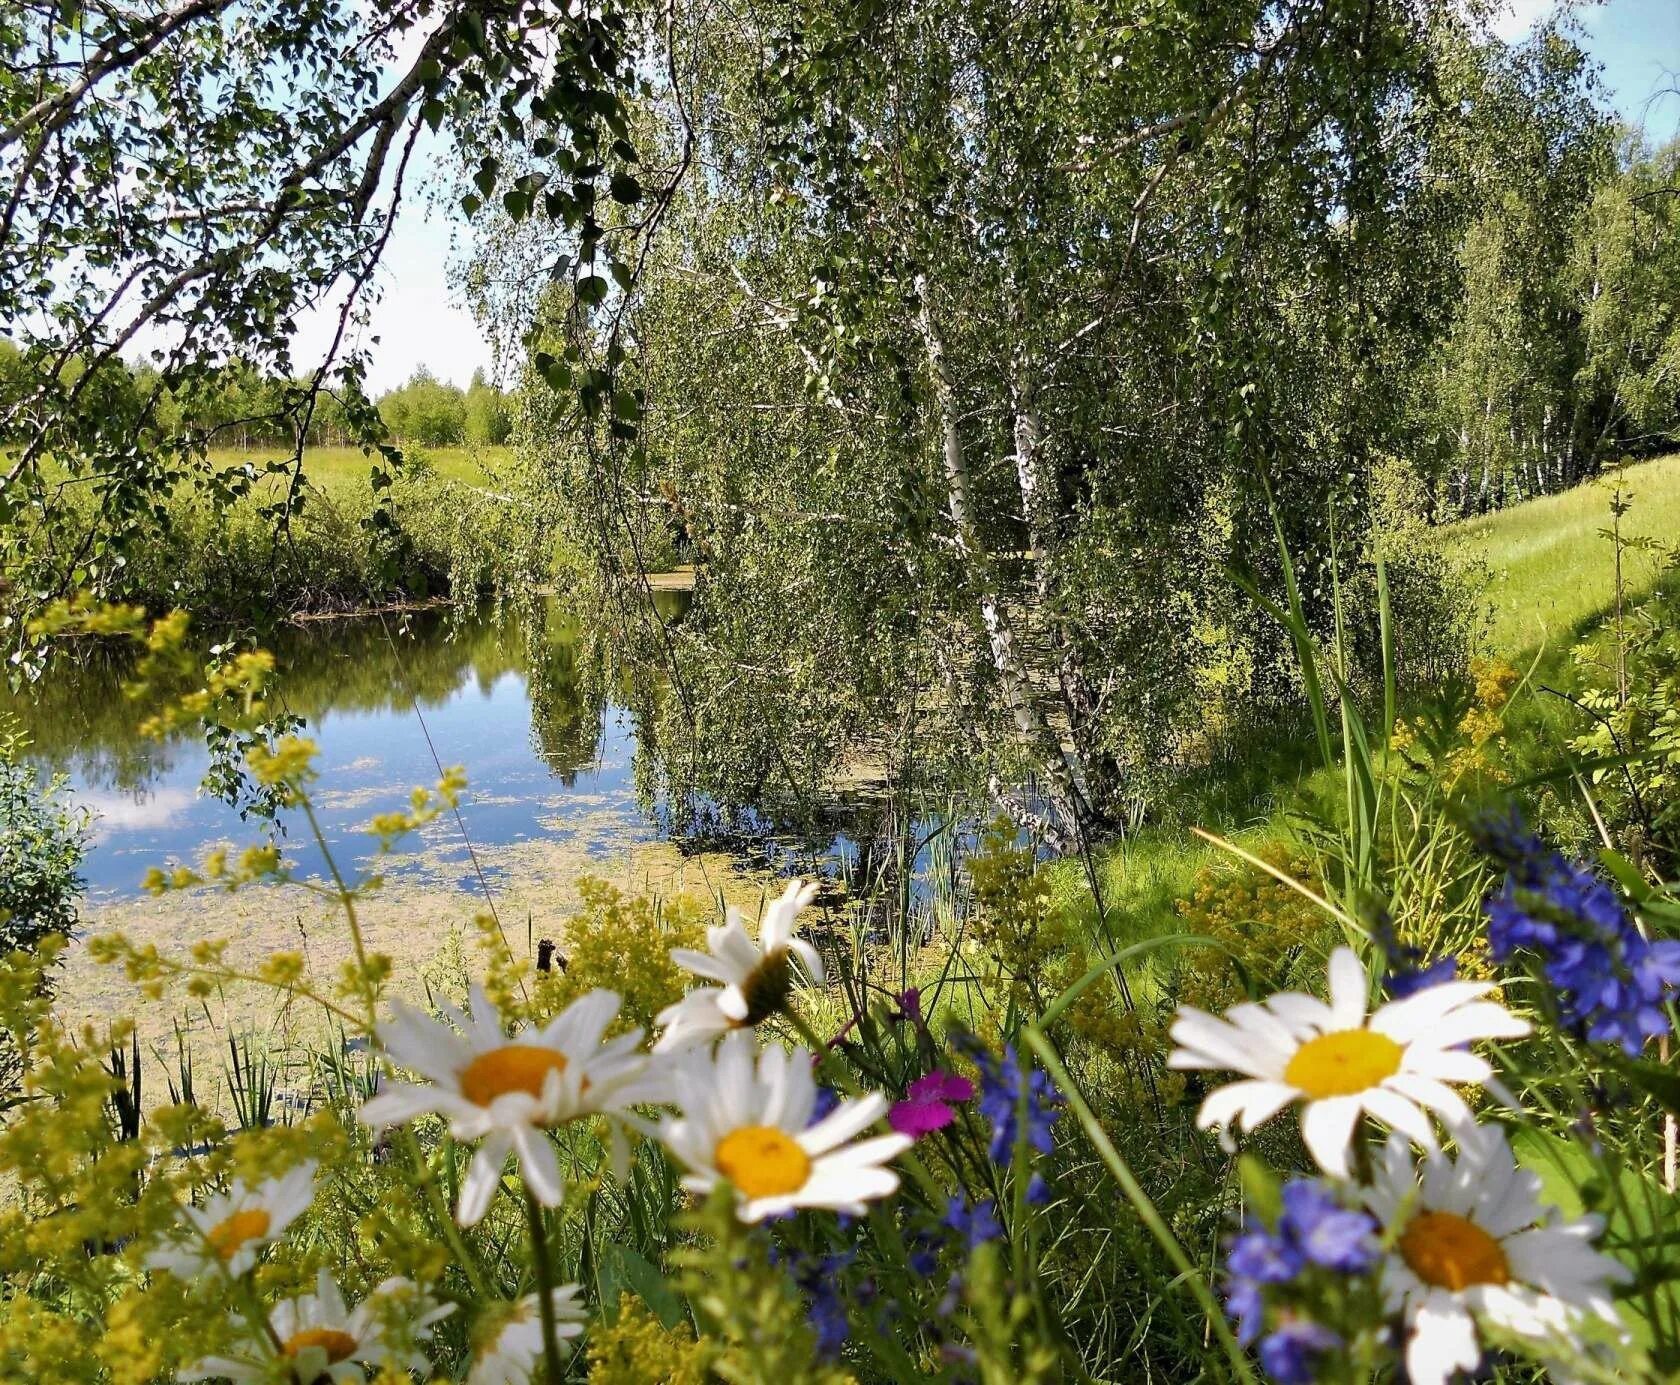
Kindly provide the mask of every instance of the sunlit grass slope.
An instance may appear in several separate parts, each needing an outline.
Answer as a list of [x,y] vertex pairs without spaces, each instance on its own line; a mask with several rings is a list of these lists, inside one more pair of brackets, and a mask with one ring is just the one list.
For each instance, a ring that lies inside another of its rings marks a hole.
[[[473,447],[415,448],[404,449],[409,455],[442,476],[470,485],[493,485],[512,460],[510,447]],[[310,447],[304,454],[304,471],[309,480],[324,489],[367,480],[371,460],[357,447]],[[249,448],[222,448],[212,451],[211,460],[220,466],[231,467],[250,461],[259,464],[284,458],[283,449],[268,444]]]
[[[1544,644],[1555,649],[1569,646],[1585,626],[1608,610],[1614,601],[1613,544],[1600,533],[1611,523],[1610,504],[1615,475],[1609,475],[1563,493],[1538,499],[1447,527],[1442,534],[1450,549],[1487,567],[1486,595],[1492,609],[1490,646],[1506,656],[1531,653]],[[1622,522],[1625,534],[1656,539],[1670,546],[1680,543],[1680,457],[1676,455],[1628,467],[1621,478],[1633,505]],[[1624,576],[1631,595],[1649,591],[1655,580],[1659,560],[1643,553],[1624,554]]]
[[[1569,647],[1612,607],[1614,596],[1613,548],[1599,532],[1609,524],[1612,477],[1446,528],[1441,537],[1460,557],[1480,564],[1488,576],[1486,594],[1492,608],[1490,650],[1523,663],[1545,642],[1548,668],[1567,659]],[[1172,816],[1198,823],[1253,851],[1290,835],[1284,804],[1300,797],[1323,798],[1337,791],[1338,780],[1315,765],[1311,750],[1293,746],[1286,735],[1209,775]],[[1175,902],[1191,894],[1198,872],[1229,858],[1176,823],[1147,826],[1126,840],[1099,849],[1096,864],[1109,913],[1108,929],[1123,944],[1181,929]],[[1680,545],[1680,455],[1627,468],[1622,480],[1633,505],[1623,522],[1627,534]],[[1094,926],[1084,870],[1078,862],[1062,861],[1051,868],[1056,897]],[[1657,560],[1634,552],[1623,559],[1630,594],[1649,592],[1657,576]],[[1561,713],[1562,704],[1531,698],[1523,715],[1527,720]]]

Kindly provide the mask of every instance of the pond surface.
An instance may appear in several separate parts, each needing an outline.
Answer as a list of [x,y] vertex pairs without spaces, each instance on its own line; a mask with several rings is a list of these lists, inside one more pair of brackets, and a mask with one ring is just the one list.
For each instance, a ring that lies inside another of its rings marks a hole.
[[[602,857],[658,835],[655,817],[638,805],[633,778],[635,739],[629,716],[582,666],[582,630],[551,606],[530,625],[507,613],[454,619],[441,613],[312,622],[307,628],[287,628],[269,642],[285,675],[281,684],[287,709],[303,717],[320,751],[313,801],[336,860],[371,865],[371,840],[362,829],[375,813],[402,807],[412,786],[436,783],[439,765],[465,765],[471,785],[460,806],[467,837],[479,848],[507,846],[540,837]],[[136,733],[146,711],[121,695],[122,669],[97,661],[76,671],[55,670],[42,685],[10,699],[0,689],[0,710],[19,717],[32,742],[27,754],[41,770],[68,775],[72,797],[94,815],[84,873],[93,903],[135,896],[148,867],[193,862],[216,845],[244,846],[264,839],[265,826],[199,789],[210,758],[201,739],[185,732],[159,744]],[[422,849],[386,859],[387,875],[426,875],[432,884],[476,888],[476,869],[459,825],[447,814],[424,829]],[[303,876],[323,874],[325,862],[300,818],[282,821],[285,852]]]

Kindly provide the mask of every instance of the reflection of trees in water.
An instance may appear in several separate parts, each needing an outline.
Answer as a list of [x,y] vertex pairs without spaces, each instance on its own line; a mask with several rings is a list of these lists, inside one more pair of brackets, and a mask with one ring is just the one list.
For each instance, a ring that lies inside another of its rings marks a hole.
[[[522,668],[524,645],[518,618],[511,614],[457,618],[442,612],[420,612],[404,618],[352,618],[282,628],[268,641],[281,671],[280,689],[285,709],[312,723],[328,712],[401,711],[413,696],[424,708],[448,701],[471,676],[485,689],[505,673]],[[0,711],[16,715],[32,738],[31,754],[78,773],[88,785],[133,793],[173,766],[184,749],[197,743],[189,732],[160,743],[140,736],[137,728],[158,704],[128,699],[122,689],[134,662],[118,649],[100,646],[83,649],[57,663],[40,682],[13,696],[0,687]]]
[[582,621],[551,604],[544,610],[541,625],[532,624],[525,646],[533,748],[544,763],[567,787],[572,787],[578,773],[593,764],[597,757],[606,698],[604,660],[595,640],[588,639]]

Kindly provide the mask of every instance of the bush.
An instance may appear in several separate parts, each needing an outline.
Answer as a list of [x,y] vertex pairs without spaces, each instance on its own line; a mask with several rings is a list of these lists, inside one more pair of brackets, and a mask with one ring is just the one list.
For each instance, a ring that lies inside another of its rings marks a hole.
[[78,870],[85,850],[86,816],[67,802],[65,780],[59,776],[43,784],[33,769],[15,759],[16,739],[0,738],[0,954],[17,949],[33,950],[48,933],[69,934],[78,921],[77,902],[85,884]]

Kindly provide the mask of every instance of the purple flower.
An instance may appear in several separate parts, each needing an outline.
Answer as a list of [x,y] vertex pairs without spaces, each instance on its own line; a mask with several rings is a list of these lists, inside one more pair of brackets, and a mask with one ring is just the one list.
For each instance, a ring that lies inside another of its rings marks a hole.
[[1254,1228],[1240,1234],[1232,1240],[1227,1256],[1226,1267],[1229,1275],[1258,1284],[1290,1282],[1299,1274],[1305,1263],[1302,1253],[1291,1241],[1276,1233],[1262,1228]]
[[[1283,1210],[1274,1227],[1252,1226],[1232,1238],[1226,1255],[1226,1310],[1237,1326],[1237,1337],[1245,1346],[1253,1343],[1264,1327],[1267,1288],[1289,1285],[1309,1270],[1320,1269],[1348,1275],[1368,1272],[1379,1259],[1376,1222],[1369,1214],[1347,1208],[1327,1181],[1297,1177],[1282,1190]],[[1324,1346],[1315,1346],[1312,1334],[1298,1332],[1288,1323],[1261,1343],[1263,1362],[1270,1341],[1274,1355],[1293,1375],[1267,1364],[1266,1369],[1282,1381],[1310,1380],[1310,1374],[1298,1374]],[[1313,1324],[1305,1324],[1316,1332],[1324,1331]]]
[[1315,1379],[1317,1359],[1325,1353],[1342,1346],[1342,1339],[1330,1329],[1308,1319],[1294,1317],[1261,1340],[1258,1351],[1260,1361],[1267,1374],[1283,1385],[1309,1385]]
[[968,1048],[981,1073],[980,1112],[991,1124],[990,1158],[1007,1168],[1017,1143],[1017,1120],[1024,1114],[1026,1143],[1041,1155],[1049,1155],[1054,1147],[1052,1128],[1060,1113],[1060,1101],[1047,1073],[1033,1067],[1023,1071],[1013,1045],[1006,1045],[1001,1057],[992,1055],[975,1043]]
[[900,1012],[895,1018],[906,1020],[919,1027],[923,1022],[920,987],[909,987],[896,997]]
[[1371,1268],[1378,1256],[1375,1221],[1367,1214],[1344,1207],[1324,1183],[1318,1180],[1293,1179],[1282,1192],[1284,1209],[1279,1225],[1280,1233],[1314,1265],[1348,1274],[1359,1274]]
[[772,1248],[772,1263],[783,1263],[808,1298],[807,1317],[815,1335],[818,1355],[825,1359],[834,1359],[849,1336],[849,1319],[842,1295],[842,1272],[855,1261],[855,1252],[843,1251],[819,1256],[796,1250],[778,1253]]
[[970,1207],[961,1194],[951,1197],[944,1221],[945,1225],[964,1239],[968,1249],[972,1251],[1002,1235],[1002,1227],[996,1216],[996,1208],[993,1199],[986,1199]]
[[940,1070],[936,1070],[909,1084],[907,1099],[894,1105],[888,1116],[889,1123],[895,1132],[917,1139],[947,1126],[955,1120],[956,1112],[950,1103],[967,1101],[974,1096],[973,1084],[966,1078]]
[[1501,893],[1485,902],[1490,950],[1495,960],[1503,963],[1522,953],[1535,959],[1561,1021],[1592,1041],[1618,1043],[1628,1055],[1637,1055],[1651,1039],[1670,1032],[1666,1008],[1680,986],[1680,941],[1648,941],[1634,924],[1613,888],[1586,868],[1548,848],[1513,816],[1481,821],[1474,830],[1479,844],[1508,874]]
[[813,1125],[824,1119],[839,1106],[839,1097],[832,1089],[820,1085],[816,1088],[811,1120]]
[[1456,979],[1457,959],[1445,956],[1426,966],[1420,948],[1400,941],[1388,916],[1384,913],[1378,919],[1373,932],[1386,960],[1385,988],[1394,999],[1403,999],[1435,985]]

